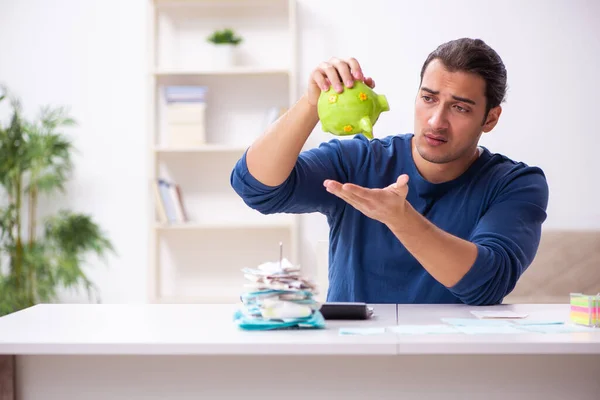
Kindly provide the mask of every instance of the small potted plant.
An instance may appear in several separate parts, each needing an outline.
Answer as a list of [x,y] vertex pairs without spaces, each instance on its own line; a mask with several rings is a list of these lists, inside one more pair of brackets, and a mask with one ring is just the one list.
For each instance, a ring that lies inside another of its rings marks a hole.
[[229,67],[235,64],[235,50],[242,41],[242,38],[236,34],[233,30],[229,28],[215,31],[206,39],[214,45],[213,61],[217,67]]

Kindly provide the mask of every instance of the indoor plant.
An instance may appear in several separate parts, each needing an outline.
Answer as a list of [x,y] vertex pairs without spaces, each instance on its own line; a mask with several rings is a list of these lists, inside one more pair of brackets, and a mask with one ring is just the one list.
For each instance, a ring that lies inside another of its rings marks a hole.
[[103,257],[114,250],[112,244],[90,216],[62,209],[49,217],[40,218],[38,204],[54,193],[63,192],[73,166],[71,156],[73,149],[72,142],[60,131],[66,127],[75,125],[64,107],[43,107],[37,119],[31,122],[24,118],[19,101],[4,89],[0,94],[0,105],[9,107],[10,118],[7,123],[0,122],[0,316],[40,303],[56,301],[59,288],[86,288],[88,296],[97,295],[97,290],[82,270],[87,256],[93,254]]
[[227,28],[215,31],[206,39],[213,44],[213,55],[212,59],[215,67],[230,67],[236,63],[235,55],[235,51],[238,45],[242,42],[242,38],[235,33],[231,28]]

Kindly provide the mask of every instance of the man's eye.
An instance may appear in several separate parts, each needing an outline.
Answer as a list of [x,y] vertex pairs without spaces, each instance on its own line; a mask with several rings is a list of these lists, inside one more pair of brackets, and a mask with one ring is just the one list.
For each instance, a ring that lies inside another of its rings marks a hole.
[[423,100],[426,102],[428,102],[432,101],[432,98],[428,96],[424,96],[426,95],[422,96]]
[[464,113],[468,112],[469,110],[466,109],[462,107],[457,105],[458,106],[454,106],[458,109],[459,112]]

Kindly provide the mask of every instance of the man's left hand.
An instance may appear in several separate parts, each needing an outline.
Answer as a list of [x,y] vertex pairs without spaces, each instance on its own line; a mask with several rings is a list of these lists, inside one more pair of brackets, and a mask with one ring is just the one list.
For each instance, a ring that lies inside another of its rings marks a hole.
[[396,182],[382,189],[369,189],[353,184],[348,183],[342,184],[336,181],[330,180],[325,180],[323,184],[329,192],[339,197],[368,217],[389,225],[401,218],[405,211],[406,207],[406,197],[408,193],[408,175],[404,174],[399,176]]

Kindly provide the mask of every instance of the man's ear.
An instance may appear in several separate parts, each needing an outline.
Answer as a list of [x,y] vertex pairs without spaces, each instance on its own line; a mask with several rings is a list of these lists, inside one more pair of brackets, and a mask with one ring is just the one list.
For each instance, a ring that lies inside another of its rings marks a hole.
[[501,106],[498,106],[491,109],[490,110],[482,128],[483,132],[487,133],[491,131],[496,125],[502,112],[502,110]]

